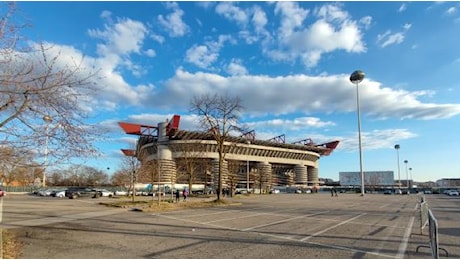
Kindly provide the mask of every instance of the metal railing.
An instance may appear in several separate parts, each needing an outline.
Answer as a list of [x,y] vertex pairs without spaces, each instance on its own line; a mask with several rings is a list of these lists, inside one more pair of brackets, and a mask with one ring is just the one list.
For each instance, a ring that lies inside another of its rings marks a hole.
[[420,248],[429,248],[434,259],[439,259],[439,251],[443,251],[448,258],[448,251],[443,248],[439,247],[438,225],[437,220],[432,212],[429,208],[424,196],[421,196],[420,203],[420,223],[421,223],[420,227],[421,235],[423,235],[423,230],[428,224],[429,230],[429,246],[424,245],[420,245],[416,247],[416,252],[418,252]]

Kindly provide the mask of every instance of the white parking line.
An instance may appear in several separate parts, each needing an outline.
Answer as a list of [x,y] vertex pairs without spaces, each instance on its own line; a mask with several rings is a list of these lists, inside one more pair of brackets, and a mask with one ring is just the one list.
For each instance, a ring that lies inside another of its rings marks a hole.
[[61,216],[47,217],[35,219],[30,219],[17,221],[1,225],[2,228],[12,229],[14,228],[29,227],[47,225],[52,224],[72,221],[91,218],[104,216],[116,214],[121,212],[126,211],[126,209],[120,208],[115,208],[117,209],[112,209],[99,211],[85,212],[75,214],[63,215]]
[[282,220],[269,223],[264,224],[251,227],[240,230],[243,231],[248,231],[257,228],[259,228],[276,224],[278,224],[286,222],[297,219],[302,218],[309,217],[325,213],[329,212],[330,211],[323,211],[325,212],[321,212],[313,214],[299,216]]
[[359,215],[349,219],[341,222],[335,225],[329,227],[313,234],[313,235],[308,236],[300,240],[301,241],[306,241],[314,237],[324,233],[330,230],[347,223],[352,221],[358,218],[367,214],[368,213],[363,213]]
[[[306,241],[308,239],[299,240],[290,236],[282,236],[274,234],[266,233],[261,233],[255,230],[245,229],[239,229],[226,226],[223,226],[210,223],[204,223],[188,219],[185,219],[172,216],[160,214],[151,214],[164,218],[183,221],[200,225],[211,226],[211,227],[220,228],[225,230],[229,230],[245,232],[250,232],[258,234],[258,235],[271,237],[279,239],[292,241],[299,242],[304,242],[304,243],[323,247],[328,248],[336,249],[353,252],[373,255],[382,258],[393,258],[389,255],[377,252],[373,252],[356,249],[347,247],[321,243]],[[342,222],[334,226],[339,226],[340,224],[344,224],[349,222],[361,216],[366,215],[366,213],[364,213]],[[307,216],[298,216],[290,220]],[[262,228],[263,225],[257,226]],[[315,214],[320,214],[325,212],[317,213]],[[274,222],[270,224],[275,224]],[[251,228],[256,228],[255,226]],[[322,231],[326,232],[327,230]],[[265,224],[265,225],[269,225],[269,224]]]
[[235,220],[235,219],[239,220],[243,218],[247,218],[257,216],[264,215],[268,215],[265,213],[255,213],[257,214],[244,215],[236,217],[229,218],[223,219],[219,219],[211,221],[205,222],[202,223],[205,224],[206,224],[219,222],[231,220]]
[[406,250],[409,238],[411,234],[412,228],[415,218],[413,215],[410,219],[409,224],[406,229],[405,233],[398,250],[398,254],[394,257],[398,259],[399,259],[403,258]]

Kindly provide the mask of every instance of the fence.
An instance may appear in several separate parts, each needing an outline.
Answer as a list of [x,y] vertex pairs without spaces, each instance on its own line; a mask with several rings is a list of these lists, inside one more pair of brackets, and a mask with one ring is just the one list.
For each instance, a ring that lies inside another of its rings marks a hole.
[[427,248],[431,249],[431,253],[433,258],[438,259],[440,250],[444,252],[447,258],[449,253],[443,248],[439,247],[438,224],[436,218],[432,212],[429,208],[424,196],[422,196],[420,200],[420,216],[421,222],[420,228],[422,236],[424,227],[428,224],[429,230],[429,246],[424,245],[420,245],[416,248],[416,252],[418,252],[420,248]]
[[30,193],[37,189],[38,188],[36,188],[32,186],[3,186],[2,188],[6,193],[11,192],[25,192]]

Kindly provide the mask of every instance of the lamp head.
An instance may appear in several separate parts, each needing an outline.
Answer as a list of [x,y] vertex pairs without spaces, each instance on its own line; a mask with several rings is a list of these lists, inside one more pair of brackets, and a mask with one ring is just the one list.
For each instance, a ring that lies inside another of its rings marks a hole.
[[399,148],[400,150],[400,145],[398,144],[397,144],[393,147],[398,150]]
[[48,115],[44,115],[42,119],[47,123],[51,123],[53,120],[54,119],[50,116]]
[[357,84],[361,82],[365,77],[365,73],[364,72],[360,70],[357,70],[353,72],[350,76],[350,80],[353,84]]

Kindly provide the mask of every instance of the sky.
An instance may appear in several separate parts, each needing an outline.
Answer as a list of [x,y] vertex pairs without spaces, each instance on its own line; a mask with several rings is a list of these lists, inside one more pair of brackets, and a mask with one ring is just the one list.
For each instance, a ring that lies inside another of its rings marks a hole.
[[[108,140],[96,144],[104,156],[87,162],[97,168],[116,172],[123,155],[119,149],[134,147],[136,136],[127,136],[118,125],[119,121],[155,125],[177,114],[181,116],[180,130],[198,130],[197,117],[189,112],[192,98],[206,93],[237,96],[242,99],[243,110],[241,123],[254,130],[257,139],[266,140],[284,134],[287,144],[309,138],[318,144],[340,139],[339,147],[329,156],[320,157],[319,177],[339,180],[339,172],[359,171],[359,159],[356,86],[348,78],[354,70],[362,70],[367,77],[358,85],[359,93],[364,171],[395,171],[395,179],[408,177],[417,181],[435,181],[442,178],[460,178],[458,129],[460,125],[460,2],[284,2],[162,2],[158,1],[148,2],[43,2],[17,2],[18,10],[32,25],[23,32],[31,43],[44,42],[60,50],[62,55],[85,58],[83,66],[97,66],[101,77],[88,123],[96,124],[107,129]],[[393,148],[397,144],[401,145],[398,151]],[[400,159],[399,176],[397,154]]]

